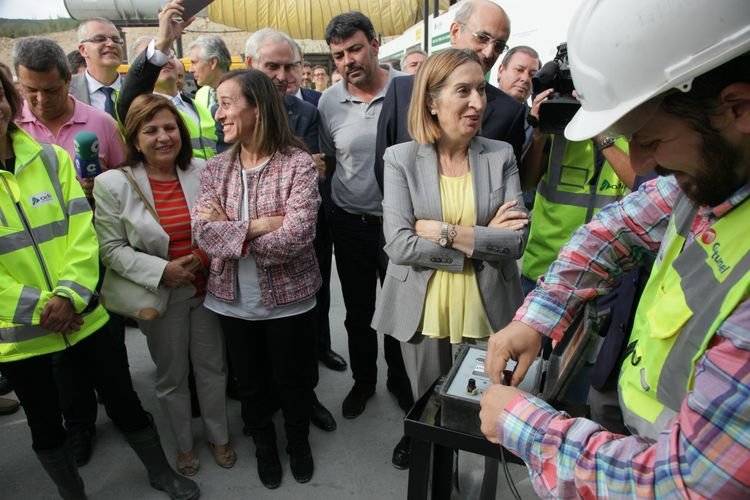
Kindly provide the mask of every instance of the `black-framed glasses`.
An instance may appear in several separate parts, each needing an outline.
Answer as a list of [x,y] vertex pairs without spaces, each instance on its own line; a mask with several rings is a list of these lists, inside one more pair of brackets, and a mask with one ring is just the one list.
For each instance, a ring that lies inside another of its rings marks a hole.
[[111,40],[113,44],[122,45],[124,41],[122,38],[117,35],[111,35],[99,34],[91,37],[87,39],[81,40],[81,43],[88,42],[98,44],[105,43],[107,40]]
[[[494,53],[500,54],[504,52],[507,47],[507,41],[503,40],[497,39],[482,31],[476,32],[470,32],[475,42],[483,48],[492,43]],[[465,27],[467,25],[461,25]]]

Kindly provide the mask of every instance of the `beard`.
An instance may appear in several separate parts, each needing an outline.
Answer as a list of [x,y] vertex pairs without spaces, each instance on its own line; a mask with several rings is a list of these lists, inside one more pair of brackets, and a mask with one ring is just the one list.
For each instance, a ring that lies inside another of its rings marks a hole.
[[703,164],[698,170],[690,174],[682,172],[673,171],[660,166],[655,169],[659,175],[666,175],[675,174],[679,186],[690,200],[699,205],[714,207],[727,200],[730,196],[747,182],[746,165],[740,148],[733,146],[717,132],[703,135],[703,141],[702,150]]

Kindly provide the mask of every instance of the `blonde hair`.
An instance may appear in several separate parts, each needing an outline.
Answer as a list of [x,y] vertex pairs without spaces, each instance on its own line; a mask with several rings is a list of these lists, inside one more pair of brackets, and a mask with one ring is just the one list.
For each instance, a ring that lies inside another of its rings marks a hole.
[[481,64],[476,54],[471,51],[460,49],[447,49],[429,57],[422,65],[417,72],[408,112],[408,120],[407,124],[409,133],[414,140],[421,144],[433,144],[441,137],[442,132],[436,116],[432,115],[430,111],[432,102],[436,99],[451,74],[461,65],[470,62]]

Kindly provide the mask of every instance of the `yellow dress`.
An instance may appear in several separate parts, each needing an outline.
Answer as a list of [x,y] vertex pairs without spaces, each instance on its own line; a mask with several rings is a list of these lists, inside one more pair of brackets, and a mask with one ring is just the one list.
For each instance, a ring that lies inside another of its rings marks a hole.
[[[434,338],[450,338],[450,343],[460,343],[463,337],[475,339],[484,338],[492,334],[492,329],[487,318],[476,279],[474,267],[467,258],[462,272],[453,272],[436,270],[430,280],[426,293],[421,329],[423,335]],[[440,176],[440,188],[443,216],[443,220],[450,224],[472,226],[476,225],[476,215],[472,176],[469,172],[463,176],[457,177]]]

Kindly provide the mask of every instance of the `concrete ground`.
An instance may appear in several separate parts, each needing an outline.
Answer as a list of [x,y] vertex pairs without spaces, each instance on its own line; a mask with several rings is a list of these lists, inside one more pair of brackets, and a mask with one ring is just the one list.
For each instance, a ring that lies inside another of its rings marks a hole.
[[[385,362],[380,355],[378,392],[369,402],[366,410],[358,419],[348,420],[341,417],[341,403],[352,384],[350,372],[333,372],[321,366],[317,393],[320,400],[336,417],[339,429],[329,434],[311,426],[310,440],[315,460],[315,474],[311,482],[300,485],[293,480],[283,448],[283,429],[279,417],[276,422],[280,437],[279,445],[284,475],[281,487],[275,491],[264,488],[257,477],[254,450],[251,440],[242,434],[239,403],[229,399],[230,438],[238,454],[238,460],[234,468],[227,470],[216,465],[205,443],[199,419],[193,421],[201,468],[194,478],[200,485],[204,500],[252,498],[281,500],[406,499],[408,472],[395,469],[390,462],[392,450],[401,436],[403,414],[385,387]],[[96,446],[92,460],[80,470],[90,499],[166,499],[166,495],[150,488],[143,467],[100,407]],[[30,436],[23,410],[13,415],[0,417],[0,499],[57,499],[56,489],[43,471],[30,447]],[[168,458],[173,462],[174,444],[155,398],[153,384],[155,370],[147,350],[145,339],[137,329],[127,329],[127,344],[133,381],[145,408],[154,415]],[[478,499],[483,471],[483,459],[463,452],[459,460],[459,491],[453,491],[453,499]],[[348,358],[344,325],[344,308],[339,284],[334,269],[331,315],[333,349]],[[536,498],[524,467],[511,464],[510,469],[522,498]],[[497,499],[512,498],[501,470],[498,480]]]

